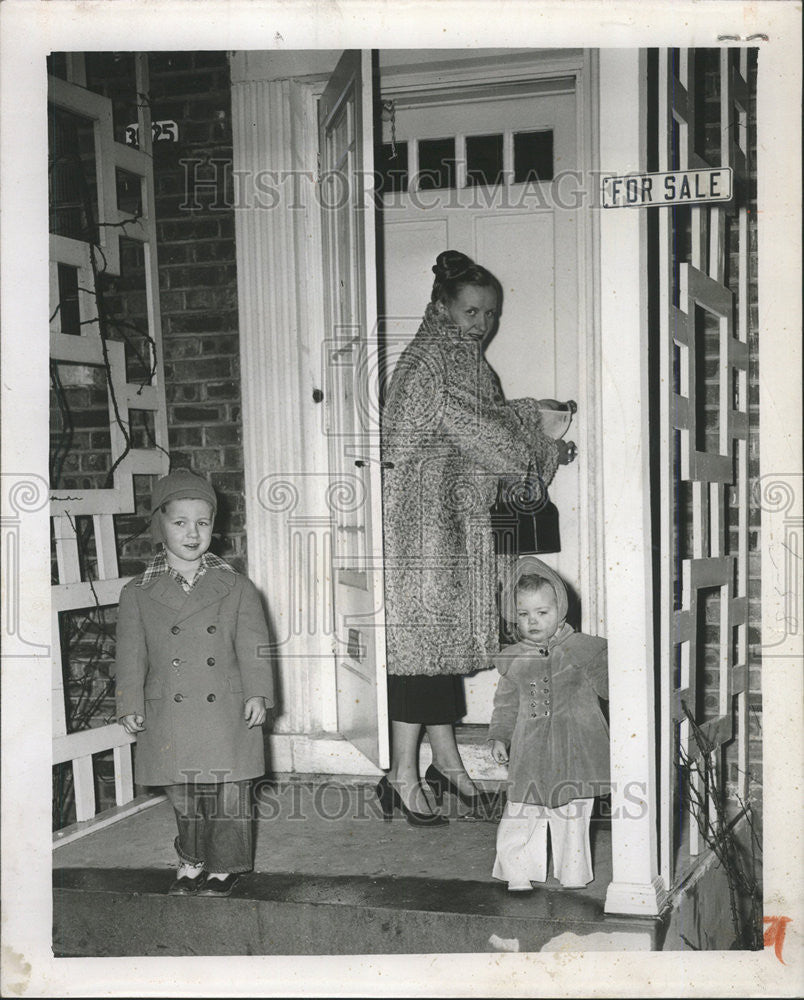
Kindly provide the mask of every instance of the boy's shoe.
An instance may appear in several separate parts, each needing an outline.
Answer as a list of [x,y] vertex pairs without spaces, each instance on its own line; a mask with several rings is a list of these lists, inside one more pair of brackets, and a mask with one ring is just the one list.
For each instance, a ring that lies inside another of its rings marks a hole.
[[508,892],[529,892],[533,891],[533,887],[530,881],[516,882],[518,881],[512,881],[508,883]]
[[239,878],[239,873],[228,873],[225,878],[207,876],[202,887],[199,889],[197,894],[202,896],[223,897],[230,895]]
[[168,894],[177,895],[193,895],[197,894],[201,886],[204,884],[205,878],[203,870],[194,877],[183,875],[177,877],[168,890]]
[[181,895],[195,895],[204,881],[204,868],[203,864],[193,865],[183,861],[179,866],[177,873],[177,877],[168,890],[168,894]]

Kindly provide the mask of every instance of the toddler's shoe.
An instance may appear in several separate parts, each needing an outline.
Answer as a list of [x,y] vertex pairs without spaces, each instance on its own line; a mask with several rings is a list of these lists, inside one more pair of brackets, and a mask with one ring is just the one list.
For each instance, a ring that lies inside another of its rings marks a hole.
[[203,864],[199,865],[191,865],[187,863],[182,863],[179,867],[176,878],[168,890],[168,894],[179,895],[195,895],[204,882],[204,877]]
[[508,892],[529,892],[533,891],[533,887],[531,881],[509,881],[508,886]]
[[204,884],[198,891],[198,895],[216,897],[225,897],[230,895],[239,878],[237,873],[217,873],[213,874],[207,874]]

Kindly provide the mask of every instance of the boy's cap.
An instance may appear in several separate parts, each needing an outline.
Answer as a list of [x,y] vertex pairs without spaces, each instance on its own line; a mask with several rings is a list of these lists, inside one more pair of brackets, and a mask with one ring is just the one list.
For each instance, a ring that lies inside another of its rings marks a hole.
[[157,481],[153,489],[151,500],[151,511],[153,516],[163,505],[175,500],[188,499],[199,499],[207,502],[211,505],[213,516],[217,509],[217,498],[214,490],[205,479],[185,469],[178,469]]

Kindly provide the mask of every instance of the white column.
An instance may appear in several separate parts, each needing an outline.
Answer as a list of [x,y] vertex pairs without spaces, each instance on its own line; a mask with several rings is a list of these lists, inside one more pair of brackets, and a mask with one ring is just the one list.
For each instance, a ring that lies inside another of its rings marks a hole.
[[[605,527],[605,581],[610,673],[613,880],[608,887],[605,908],[608,913],[658,914],[666,897],[658,875],[655,704],[650,513],[647,331],[646,209],[600,210],[600,305],[602,376],[602,516]],[[646,53],[636,49],[603,49],[599,59],[600,164],[601,170],[619,174],[646,170]]]
[[[336,727],[331,708],[335,703],[332,650],[324,628],[309,627],[309,607],[323,608],[327,584],[320,565],[309,566],[306,553],[317,545],[300,544],[294,519],[326,515],[325,495],[327,460],[321,408],[313,399],[313,390],[321,386],[322,296],[316,196],[317,132],[312,88],[292,80],[249,79],[234,63],[232,93],[234,182],[244,448],[249,574],[265,597],[274,633],[282,641],[273,667],[278,681],[281,712],[274,725],[274,733],[307,733]],[[294,769],[292,750],[272,762],[276,770]]]

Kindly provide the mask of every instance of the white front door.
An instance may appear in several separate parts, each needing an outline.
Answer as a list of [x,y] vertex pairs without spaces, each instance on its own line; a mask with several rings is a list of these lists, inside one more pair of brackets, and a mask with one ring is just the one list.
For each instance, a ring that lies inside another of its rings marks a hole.
[[[525,397],[579,399],[579,371],[578,186],[576,142],[576,97],[572,78],[554,82],[542,81],[527,92],[479,92],[468,102],[453,94],[442,102],[436,93],[407,97],[382,94],[385,103],[383,226],[384,324],[389,370],[417,328],[432,286],[432,266],[438,253],[448,248],[462,251],[493,272],[502,283],[504,299],[499,331],[485,355],[498,375],[507,398]],[[578,593],[581,579],[581,535],[586,517],[581,507],[579,464],[560,469],[549,492],[560,513],[561,553],[544,557]],[[488,723],[497,671],[484,671],[466,680],[467,722]],[[568,436],[577,439],[585,414],[580,409]]]
[[389,745],[383,616],[382,527],[377,396],[377,328],[374,206],[362,196],[366,177],[371,177],[373,154],[371,52],[346,51],[319,102],[319,143],[326,323],[324,348],[326,425],[328,440],[330,482],[328,500],[332,538],[332,577],[338,730],[379,767],[389,767]]

